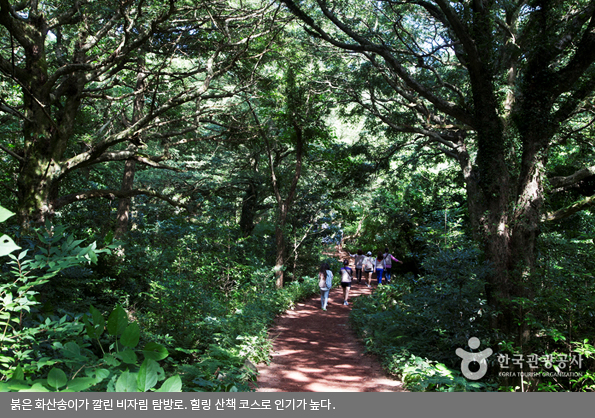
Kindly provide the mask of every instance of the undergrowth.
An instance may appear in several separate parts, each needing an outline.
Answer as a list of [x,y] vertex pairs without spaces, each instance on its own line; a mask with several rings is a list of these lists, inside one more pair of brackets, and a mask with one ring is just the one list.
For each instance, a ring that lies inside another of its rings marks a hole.
[[[372,296],[355,299],[350,319],[352,326],[363,341],[367,351],[376,355],[388,373],[401,378],[406,388],[415,391],[595,391],[595,349],[588,337],[592,335],[592,306],[594,300],[589,293],[575,289],[572,284],[578,275],[586,277],[585,286],[591,288],[590,275],[583,273],[581,264],[567,265],[567,269],[555,269],[540,275],[533,300],[511,300],[511,308],[524,314],[517,320],[525,322],[531,339],[521,347],[490,326],[490,311],[485,300],[483,278],[489,269],[479,262],[478,252],[462,248],[439,252],[426,258],[424,265],[424,276],[416,279],[411,276],[394,277],[391,285],[379,287]],[[469,341],[473,336],[481,341],[480,351],[489,346],[493,353],[487,358],[487,373],[478,380],[469,380],[461,374],[461,360],[456,354],[457,349],[469,351]],[[562,293],[553,292],[551,286],[559,288],[569,287]],[[535,363],[529,364],[529,359],[534,359]],[[565,295],[563,301],[558,295]]]

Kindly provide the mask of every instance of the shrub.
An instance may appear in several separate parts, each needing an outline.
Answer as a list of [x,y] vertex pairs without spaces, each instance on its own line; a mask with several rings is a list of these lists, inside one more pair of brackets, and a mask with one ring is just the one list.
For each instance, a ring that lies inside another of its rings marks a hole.
[[[113,310],[106,321],[101,313],[91,305],[90,315],[80,316],[44,317],[35,311],[39,305],[37,288],[57,277],[60,272],[68,269],[79,268],[83,264],[97,262],[97,253],[108,252],[109,248],[97,249],[95,244],[80,248],[81,241],[67,235],[64,227],[46,225],[45,229],[37,232],[41,246],[23,251],[16,256],[11,253],[20,249],[7,235],[0,238],[0,256],[7,256],[11,259],[9,272],[3,273],[0,285],[0,324],[2,331],[0,342],[0,391],[81,391],[86,390],[129,391],[142,391],[155,390],[156,383],[165,380],[165,372],[157,362],[167,357],[167,350],[159,344],[150,342],[140,351],[136,350],[140,339],[140,329],[137,323],[128,321],[127,313],[120,306]],[[179,376],[172,376],[161,385],[160,391],[178,391],[182,388]],[[13,215],[0,206],[0,222]],[[144,359],[140,365],[137,352],[143,355]]]

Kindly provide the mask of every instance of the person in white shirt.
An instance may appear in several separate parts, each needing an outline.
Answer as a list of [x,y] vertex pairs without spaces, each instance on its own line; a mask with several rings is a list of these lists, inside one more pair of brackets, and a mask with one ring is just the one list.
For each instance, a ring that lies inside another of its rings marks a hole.
[[319,270],[319,285],[321,292],[321,309],[325,312],[327,309],[330,289],[332,288],[332,284],[333,274],[328,264],[326,263],[322,263]]
[[384,257],[382,252],[379,252],[375,260],[374,261],[374,266],[376,273],[378,284],[379,286],[382,285],[383,274],[384,268]]
[[364,261],[366,257],[366,256],[363,255],[363,250],[359,249],[354,257],[354,261],[356,274],[356,278],[358,282],[358,284],[360,284],[362,279],[362,272]]
[[371,288],[371,284],[372,274],[374,270],[374,258],[372,257],[372,253],[369,251],[364,259],[363,264],[363,269],[366,274],[366,280],[368,289],[369,288]]

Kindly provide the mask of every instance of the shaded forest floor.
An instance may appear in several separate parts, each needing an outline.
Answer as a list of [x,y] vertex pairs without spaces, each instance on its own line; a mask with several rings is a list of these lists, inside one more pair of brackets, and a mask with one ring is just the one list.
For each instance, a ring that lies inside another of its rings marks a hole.
[[[269,335],[273,340],[273,353],[270,365],[259,364],[258,392],[388,392],[403,391],[402,382],[387,377],[377,359],[370,355],[364,353],[364,346],[349,327],[349,316],[352,305],[344,306],[342,289],[339,285],[331,290],[327,312],[321,311],[320,296],[314,296],[296,305],[295,309],[288,311],[276,319],[275,324],[269,331]],[[353,283],[349,299],[371,294],[377,285],[373,279],[371,289],[364,284]],[[348,254],[335,254],[343,259]]]

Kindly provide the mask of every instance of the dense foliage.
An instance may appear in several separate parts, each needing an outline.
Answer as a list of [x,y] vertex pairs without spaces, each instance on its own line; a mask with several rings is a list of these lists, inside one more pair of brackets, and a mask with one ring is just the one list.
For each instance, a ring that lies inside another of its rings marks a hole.
[[[420,265],[419,270],[402,272],[394,277],[391,285],[382,287],[370,297],[356,300],[351,315],[351,322],[369,352],[377,355],[387,371],[402,378],[407,388],[416,391],[490,391],[494,390],[543,391],[595,391],[595,348],[592,337],[595,332],[593,319],[595,304],[595,279],[591,273],[593,266],[592,226],[588,215],[575,220],[575,224],[562,234],[559,230],[544,231],[540,240],[539,275],[532,290],[532,298],[513,301],[524,308],[514,311],[516,320],[526,322],[532,333],[525,346],[516,345],[514,337],[493,329],[490,319],[494,314],[485,297],[485,277],[490,268],[473,242],[465,239],[463,215],[450,218],[451,225],[447,227],[444,222],[447,217],[427,211],[417,214],[415,226],[408,236],[401,235],[400,258],[416,261],[410,265]],[[461,360],[455,353],[457,348],[467,349],[468,341],[472,336],[480,339],[483,348],[492,347],[494,351],[488,360],[488,374],[479,381],[467,380],[461,373]],[[551,365],[534,370],[545,373],[540,376],[531,373],[527,359],[529,355],[537,355],[541,366],[549,355]],[[547,376],[548,372],[554,373],[575,371],[573,376]],[[581,364],[568,365],[572,356],[577,359],[580,353]],[[511,360],[504,362],[505,358],[525,359],[514,366]],[[428,194],[426,208],[432,208],[432,198]],[[415,247],[407,247],[412,242],[417,243]],[[525,377],[517,375],[523,370]]]
[[[317,280],[305,277],[280,289],[275,288],[273,270],[251,257],[243,264],[234,260],[248,255],[247,244],[234,245],[228,254],[208,250],[210,245],[217,247],[219,243],[208,238],[212,234],[193,227],[181,228],[166,222],[163,231],[145,231],[125,250],[127,254],[144,254],[135,258],[139,263],[123,263],[115,258],[114,252],[124,251],[119,242],[98,250],[95,244],[85,247],[61,226],[47,226],[35,237],[21,237],[16,242],[3,235],[2,253],[10,258],[10,271],[3,272],[2,299],[2,379],[0,383],[2,390],[133,391],[155,390],[157,382],[165,380],[156,391],[226,391],[251,390],[256,374],[256,364],[268,361],[271,344],[267,334],[268,327],[277,315],[292,307],[295,302],[317,291]],[[163,240],[152,243],[153,234],[186,244],[175,244]],[[18,244],[31,247],[16,255]],[[136,276],[129,274],[133,270],[141,271]],[[196,257],[189,256],[194,249]]]

